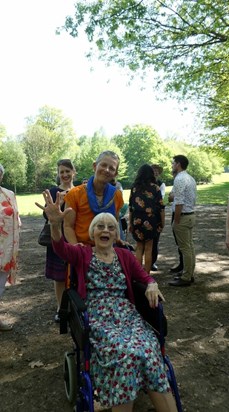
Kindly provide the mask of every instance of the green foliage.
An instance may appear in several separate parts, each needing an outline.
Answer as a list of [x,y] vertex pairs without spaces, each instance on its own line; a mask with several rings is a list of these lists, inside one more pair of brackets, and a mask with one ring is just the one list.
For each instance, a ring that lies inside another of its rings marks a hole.
[[229,97],[229,56],[228,52],[229,42],[229,10],[227,1],[217,0],[200,0],[196,1],[184,0],[177,1],[169,0],[163,2],[156,0],[148,1],[128,0],[88,1],[75,2],[75,16],[66,18],[64,29],[74,37],[79,36],[79,29],[82,27],[92,45],[90,55],[96,48],[100,58],[108,63],[115,62],[123,67],[128,67],[131,72],[140,72],[143,77],[146,69],[153,67],[155,75],[156,87],[163,87],[167,93],[176,95],[182,98],[193,98],[205,107],[204,114],[206,125],[213,132],[208,134],[206,139],[214,144],[212,149],[223,152],[229,133],[228,115]]
[[114,152],[119,155],[120,159],[120,164],[118,173],[121,180],[125,175],[126,167],[126,163],[122,152],[118,146],[113,142],[104,136],[97,132],[91,138],[87,137],[80,138],[80,150],[79,154],[75,160],[77,167],[78,172],[77,175],[77,181],[81,182],[84,177],[89,178],[93,173],[93,164],[100,153],[106,150],[110,150]]
[[109,139],[100,131],[96,132],[92,137],[82,136],[77,140],[71,126],[71,122],[63,117],[60,110],[46,106],[41,108],[38,115],[29,119],[25,133],[16,139],[6,138],[4,126],[2,130],[4,143],[0,152],[0,160],[3,164],[7,172],[4,178],[4,184],[15,191],[37,192],[56,184],[56,161],[61,158],[71,158],[78,172],[75,183],[80,184],[83,178],[93,175],[93,164],[99,154],[105,150],[112,150],[118,154],[120,158],[118,177],[124,187],[129,188],[133,182],[139,167],[146,162],[150,164],[157,163],[163,167],[162,179],[167,185],[172,184],[173,178],[171,174],[171,162],[174,155],[184,153],[190,160],[189,171],[198,182],[210,182],[213,174],[221,173],[223,168],[223,159],[210,151],[208,146],[197,147],[172,139],[162,140],[158,134],[152,127],[142,125],[126,126],[121,134]]
[[16,194],[17,188],[21,188],[25,185],[26,181],[26,175],[27,161],[26,156],[23,150],[21,143],[9,138],[4,141],[4,146],[3,144],[0,157],[0,161],[3,165],[5,170],[4,179],[4,184],[9,187],[13,187],[12,188]]
[[69,158],[74,159],[78,150],[76,135],[74,133],[71,120],[65,118],[60,110],[48,106],[44,106],[39,110],[39,114],[33,118],[28,118],[28,125],[23,139],[25,152],[28,158],[28,178],[28,187],[35,192],[39,189],[46,188],[55,183],[56,169],[56,164],[59,159],[64,158]]
[[124,185],[130,185],[133,181],[137,172],[138,168],[145,163],[157,163],[157,159],[163,167],[164,165],[166,154],[166,150],[162,140],[160,138],[156,131],[152,127],[148,126],[139,125],[131,126],[126,126],[123,131],[123,134],[114,137],[113,140],[122,152],[124,156],[127,166],[126,177],[123,181]]
[[210,182],[211,178],[213,174],[211,162],[207,154],[207,153],[199,151],[198,149],[194,149],[189,152],[188,156],[189,162],[188,171],[194,178],[197,182]]
[[0,124],[0,139],[1,139],[5,137],[7,136],[5,135],[7,135],[5,126],[2,124]]

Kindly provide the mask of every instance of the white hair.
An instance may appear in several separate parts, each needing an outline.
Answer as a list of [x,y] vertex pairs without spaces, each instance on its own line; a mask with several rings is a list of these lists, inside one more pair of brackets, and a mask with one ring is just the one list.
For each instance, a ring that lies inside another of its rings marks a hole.
[[93,219],[89,227],[89,235],[91,240],[94,240],[94,228],[98,222],[103,222],[109,220],[115,225],[117,235],[117,239],[121,238],[120,237],[120,231],[119,224],[116,219],[111,213],[107,213],[103,212],[104,213],[97,214]]

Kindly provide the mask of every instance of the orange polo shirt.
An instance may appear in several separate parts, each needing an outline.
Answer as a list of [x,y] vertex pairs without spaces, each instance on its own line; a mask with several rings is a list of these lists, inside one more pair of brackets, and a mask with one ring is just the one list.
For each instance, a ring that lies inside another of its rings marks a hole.
[[[83,183],[83,185],[77,186],[73,188],[65,195],[64,200],[76,213],[75,230],[77,241],[86,244],[94,244],[89,237],[88,230],[89,226],[95,215],[91,210],[88,200],[86,187]],[[118,214],[124,203],[121,191],[116,189],[114,196],[114,201],[116,213]]]

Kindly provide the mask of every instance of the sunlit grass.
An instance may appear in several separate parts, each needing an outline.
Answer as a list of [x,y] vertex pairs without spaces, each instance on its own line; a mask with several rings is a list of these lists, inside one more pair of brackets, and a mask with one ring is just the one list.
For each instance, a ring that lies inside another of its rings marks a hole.
[[[223,173],[223,174],[215,176],[212,183],[204,185],[198,185],[197,190],[198,194],[197,203],[198,205],[205,204],[226,205],[229,194],[229,173]],[[30,194],[26,195],[17,195],[17,199],[19,210],[21,216],[25,215],[40,216],[42,215],[42,211],[34,204],[37,202],[43,205],[44,201],[42,194]],[[129,199],[130,190],[124,190],[123,195],[125,203],[128,203]],[[166,188],[165,205],[167,202],[167,196],[170,191],[172,187],[168,186]]]
[[[222,173],[224,174],[214,176],[212,183],[200,185],[197,186],[197,204],[201,205],[202,204],[207,204],[226,205],[229,194],[229,173]],[[130,190],[124,190],[124,201],[128,204],[129,198]],[[167,204],[167,197],[173,186],[166,186],[166,194],[164,203]]]
[[38,208],[35,204],[35,202],[37,202],[43,205],[44,203],[44,199],[42,194],[29,194],[25,195],[17,195],[17,200],[19,211],[20,216],[27,215],[38,216],[42,215],[42,210]]

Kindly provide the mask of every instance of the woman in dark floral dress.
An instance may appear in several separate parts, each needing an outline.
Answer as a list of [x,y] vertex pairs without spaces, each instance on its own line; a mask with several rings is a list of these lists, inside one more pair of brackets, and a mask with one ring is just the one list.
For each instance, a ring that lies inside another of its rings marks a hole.
[[154,279],[145,272],[132,253],[127,250],[112,246],[120,237],[119,225],[114,216],[109,213],[101,213],[95,216],[90,225],[89,230],[90,238],[94,241],[95,246],[72,245],[65,242],[61,232],[61,224],[64,216],[68,213],[69,209],[62,212],[59,207],[59,193],[54,204],[50,194],[47,190],[44,195],[46,207],[38,206],[44,209],[50,221],[54,250],[61,258],[66,260],[72,265],[77,267],[78,292],[82,298],[86,300],[90,322],[91,362],[91,371],[94,387],[97,391],[100,403],[107,407],[111,407],[113,412],[133,412],[133,402],[141,389],[145,389],[158,412],[178,412],[170,389],[158,341],[153,329],[141,317],[135,308],[131,280],[137,280],[147,284],[146,295],[152,308],[158,305],[158,296],[164,299]]
[[143,255],[144,257],[146,273],[150,273],[152,262],[152,254],[153,240],[157,238],[157,232],[161,232],[163,229],[165,220],[163,200],[159,186],[157,186],[153,170],[150,165],[145,164],[139,168],[137,175],[131,190],[129,201],[129,217],[130,225],[129,229],[136,243],[136,258],[142,265]]

